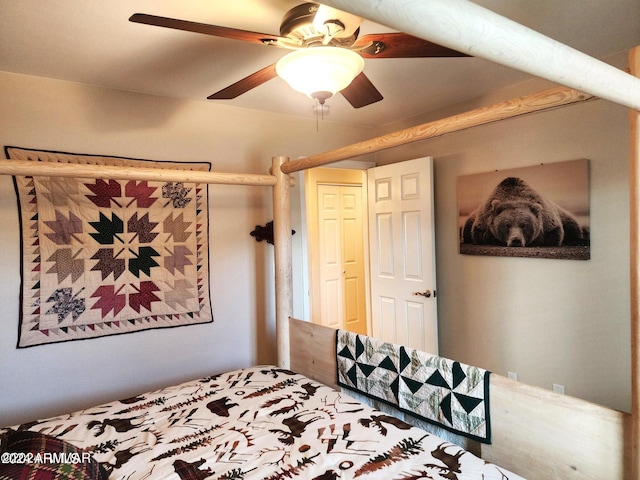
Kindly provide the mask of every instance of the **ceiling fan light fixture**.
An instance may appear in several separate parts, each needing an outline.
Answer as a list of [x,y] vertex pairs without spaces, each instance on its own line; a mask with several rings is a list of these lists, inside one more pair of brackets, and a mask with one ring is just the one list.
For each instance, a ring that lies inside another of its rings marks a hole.
[[359,54],[347,49],[336,47],[327,47],[321,46],[298,50],[288,54],[280,59],[276,65],[276,73],[282,78],[295,90],[318,100],[322,105],[326,99],[347,87],[362,71],[364,67],[364,60]]

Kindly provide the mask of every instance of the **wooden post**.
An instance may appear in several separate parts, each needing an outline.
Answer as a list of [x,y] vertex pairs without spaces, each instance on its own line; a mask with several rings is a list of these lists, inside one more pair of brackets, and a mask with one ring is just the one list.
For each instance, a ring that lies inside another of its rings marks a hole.
[[291,225],[290,212],[290,195],[291,185],[290,176],[282,171],[282,165],[288,161],[288,157],[273,157],[271,174],[276,177],[277,182],[273,189],[274,233],[275,268],[276,308],[276,334],[278,365],[284,368],[289,368],[290,362],[289,319],[293,313],[292,253]]
[[498,103],[487,107],[483,107],[388,134],[352,145],[327,152],[288,162],[283,167],[283,172],[290,173],[308,168],[320,166],[340,160],[351,158],[355,156],[373,153],[398,146],[438,137],[446,134],[519,116],[583,102],[593,99],[594,97],[566,87],[557,87],[551,89]]
[[435,43],[561,84],[634,109],[640,109],[640,80],[618,69],[467,0],[323,0],[324,4],[349,12]]
[[[630,121],[630,275],[631,317],[631,366],[632,380],[631,435],[631,445],[632,479],[640,480],[640,118],[640,111],[631,109],[629,117]],[[630,50],[629,59],[630,72],[636,76],[640,76],[640,46]]]

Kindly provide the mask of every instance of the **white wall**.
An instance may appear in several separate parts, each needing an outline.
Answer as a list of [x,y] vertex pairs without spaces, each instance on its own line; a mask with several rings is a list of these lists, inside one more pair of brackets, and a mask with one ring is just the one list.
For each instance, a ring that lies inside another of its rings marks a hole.
[[[18,315],[20,281],[19,230],[16,198],[11,177],[0,176],[0,375],[0,426],[27,421],[138,393],[172,383],[256,363],[275,362],[272,246],[254,241],[248,232],[272,219],[270,187],[210,186],[210,242],[211,288],[214,323],[17,349]],[[317,132],[315,118],[302,119],[230,107],[211,102],[187,102],[99,88],[65,82],[0,72],[0,144],[29,148],[174,161],[211,161],[215,171],[268,173],[272,156],[285,155],[295,158],[304,154],[317,153],[371,137],[369,129],[322,122]]]
[[[485,368],[506,376],[508,371],[516,372],[520,381],[551,389],[554,383],[563,385],[567,394],[622,410],[630,409],[630,349],[628,131],[628,110],[599,99],[589,103],[505,121],[380,153],[378,159],[381,164],[428,155],[434,155],[439,333],[441,355]],[[462,175],[584,158],[590,159],[591,259],[587,261],[486,257],[459,255],[456,201],[456,178]],[[534,81],[508,90],[400,125],[389,125],[383,130],[391,131],[551,87],[542,81]],[[624,65],[625,56],[615,59]]]

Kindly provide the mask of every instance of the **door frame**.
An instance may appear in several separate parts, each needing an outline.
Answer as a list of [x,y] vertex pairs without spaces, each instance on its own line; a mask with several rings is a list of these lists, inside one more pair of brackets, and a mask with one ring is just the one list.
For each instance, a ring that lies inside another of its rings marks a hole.
[[[366,169],[336,168],[314,168],[304,172],[305,207],[307,246],[311,245],[314,238],[318,238],[318,228],[317,224],[318,212],[317,196],[319,184],[341,185],[348,186],[362,186],[362,196],[363,218],[362,224],[363,236],[364,272],[366,285],[365,292],[365,301],[367,332],[371,333],[369,257],[368,210],[368,178]],[[314,300],[320,298],[320,285],[318,279],[314,277],[314,272],[319,272],[319,254],[315,249],[307,248],[309,289],[309,307],[310,321],[316,324],[315,319],[319,318],[319,302]]]

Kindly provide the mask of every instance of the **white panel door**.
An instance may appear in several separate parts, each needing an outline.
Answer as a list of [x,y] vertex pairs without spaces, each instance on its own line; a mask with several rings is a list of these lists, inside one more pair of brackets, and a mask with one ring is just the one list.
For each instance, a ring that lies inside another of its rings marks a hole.
[[434,354],[438,354],[436,289],[432,173],[432,159],[428,157],[374,168],[368,170],[370,246],[370,257],[372,333],[374,337],[390,342],[404,345]]
[[320,279],[321,319],[323,325],[334,328],[342,328],[344,323],[343,312],[344,298],[342,280],[342,246],[340,222],[340,187],[332,185],[318,185],[318,214],[319,250],[320,268],[319,273]]
[[365,260],[363,240],[363,210],[362,187],[354,185],[330,185],[318,184],[318,230],[319,240],[318,244],[320,296],[319,302],[321,324],[334,328],[346,329],[358,333],[367,334]]
[[366,221],[363,211],[362,186],[346,186],[342,185],[340,189],[342,248],[342,257],[344,289],[344,329],[361,334],[367,334],[365,257],[363,235],[363,225]]

